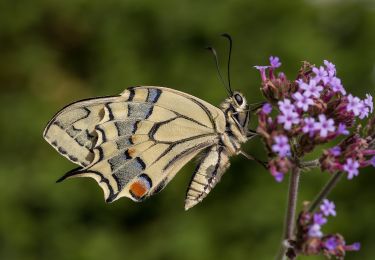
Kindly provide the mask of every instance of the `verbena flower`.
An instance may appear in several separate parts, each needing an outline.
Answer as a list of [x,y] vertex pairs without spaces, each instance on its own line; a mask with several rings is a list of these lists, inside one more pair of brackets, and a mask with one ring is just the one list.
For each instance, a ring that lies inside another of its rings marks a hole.
[[308,107],[314,105],[314,101],[309,97],[301,94],[300,92],[297,92],[293,94],[293,97],[296,102],[296,104],[295,102],[296,107],[300,108],[304,111],[306,111],[310,108]]
[[352,179],[354,176],[358,176],[359,172],[358,167],[359,169],[359,165],[358,161],[351,159],[353,158],[348,158],[343,166],[343,170],[348,173],[348,179]]
[[304,118],[303,122],[304,122],[303,128],[302,129],[303,133],[309,133],[310,136],[313,136],[315,132],[316,128],[315,127],[315,123],[316,123],[315,119],[311,117],[306,117],[308,118]]
[[292,101],[288,99],[284,99],[284,100],[278,102],[279,110],[284,113],[294,112],[295,110],[295,106],[290,102]]
[[313,220],[315,224],[320,225],[320,226],[325,224],[327,223],[327,219],[324,217],[322,213],[315,213],[313,217]]
[[316,122],[314,126],[316,131],[319,131],[320,136],[324,138],[327,137],[328,133],[330,132],[334,132],[336,128],[335,128],[333,119],[327,119],[325,115],[323,114],[318,115],[319,121]]
[[272,111],[272,105],[268,103],[265,103],[262,107],[262,112],[265,114],[270,114]]
[[271,68],[277,68],[281,66],[281,63],[279,57],[273,56],[272,56],[269,58],[270,62]]
[[321,226],[317,224],[313,224],[309,229],[308,234],[310,237],[317,237],[319,238],[323,236],[323,234],[321,230]]
[[360,113],[361,108],[362,104],[361,100],[357,97],[355,97],[351,94],[350,93],[347,97],[348,101],[346,108],[348,112],[353,112],[355,116],[358,116]]
[[313,67],[312,70],[315,75],[314,79],[316,82],[323,81],[324,85],[325,83],[326,85],[329,80],[328,73],[323,66],[318,67],[320,68]]
[[279,115],[278,118],[278,122],[281,124],[283,124],[285,130],[291,130],[293,124],[297,124],[301,121],[300,120],[298,113],[291,111],[284,114]]
[[322,86],[318,85],[316,80],[312,79],[309,83],[298,81],[299,87],[302,90],[304,90],[303,96],[304,95],[308,97],[312,97],[311,96],[316,98],[320,97],[320,93],[322,92],[323,88]]
[[331,216],[329,215],[336,216],[335,205],[334,203],[326,199],[324,199],[322,205],[321,204],[320,209],[325,216]]
[[277,153],[280,157],[285,157],[290,155],[290,148],[289,141],[287,137],[283,135],[278,135],[280,136],[275,136],[274,139],[275,144],[272,147],[273,152]]

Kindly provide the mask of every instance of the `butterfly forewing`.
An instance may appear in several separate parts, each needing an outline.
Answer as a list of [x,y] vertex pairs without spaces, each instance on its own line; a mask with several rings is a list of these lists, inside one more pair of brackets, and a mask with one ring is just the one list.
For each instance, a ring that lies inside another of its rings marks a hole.
[[[75,171],[71,171],[62,178],[75,177],[91,177],[95,179],[103,190],[106,200],[110,202],[124,196],[138,201],[159,191],[167,184],[184,165],[202,150],[219,142],[219,134],[224,131],[226,122],[223,112],[219,109],[202,100],[182,92],[162,87],[137,87],[125,90],[120,96],[96,99],[74,103],[58,113],[47,126],[44,135],[47,141],[53,145],[61,154],[63,149],[64,155],[83,167]],[[90,136],[83,135],[88,132]],[[74,129],[74,133],[69,129]]]

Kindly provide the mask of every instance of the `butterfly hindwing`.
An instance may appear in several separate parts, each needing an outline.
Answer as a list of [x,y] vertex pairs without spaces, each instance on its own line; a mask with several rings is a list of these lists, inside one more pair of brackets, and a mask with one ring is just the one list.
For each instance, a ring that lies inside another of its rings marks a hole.
[[[204,149],[218,143],[218,135],[225,127],[225,119],[223,113],[217,108],[206,102],[184,93],[166,88],[154,87],[136,87],[124,91],[120,96],[101,99],[89,104],[78,102],[62,111],[50,122],[62,122],[69,127],[80,121],[82,131],[91,129],[94,137],[86,151],[90,155],[79,170],[69,172],[64,178],[73,177],[93,177],[104,191],[105,198],[109,202],[125,196],[137,201],[141,200],[161,190],[187,162]],[[78,109],[92,109],[93,107],[98,115],[94,120],[89,120],[79,117],[74,120],[65,120]],[[45,138],[62,141],[61,133],[52,131],[48,125],[45,132]],[[75,154],[76,150],[67,148],[74,145],[75,140],[71,137],[69,141],[65,138],[63,143],[70,154]]]

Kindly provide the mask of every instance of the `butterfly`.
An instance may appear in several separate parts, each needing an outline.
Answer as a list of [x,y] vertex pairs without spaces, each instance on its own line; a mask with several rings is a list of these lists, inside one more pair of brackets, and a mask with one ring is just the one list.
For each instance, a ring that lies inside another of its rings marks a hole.
[[186,194],[185,205],[186,210],[201,202],[215,186],[230,165],[229,157],[241,153],[251,159],[255,159],[241,151],[241,145],[256,134],[248,129],[250,110],[244,95],[229,88],[230,95],[217,107],[189,94],[169,88],[153,86],[130,87],[117,96],[101,97],[78,101],[67,106],[58,112],[47,125],[43,134],[45,140],[64,156],[79,167],[65,174],[59,181],[76,177],[90,177],[95,179],[104,192],[105,202],[112,202],[122,197],[127,197],[135,201],[140,201],[161,191],[184,165],[198,155],[202,155],[192,177]]

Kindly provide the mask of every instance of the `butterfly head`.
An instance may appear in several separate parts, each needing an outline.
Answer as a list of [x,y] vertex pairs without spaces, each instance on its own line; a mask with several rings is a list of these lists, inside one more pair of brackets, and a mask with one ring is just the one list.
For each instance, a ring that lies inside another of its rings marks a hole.
[[228,125],[230,131],[237,134],[234,135],[241,141],[246,135],[248,130],[249,116],[250,111],[249,110],[249,106],[246,99],[242,93],[234,91],[230,97],[226,98],[224,102],[220,106],[225,115]]

